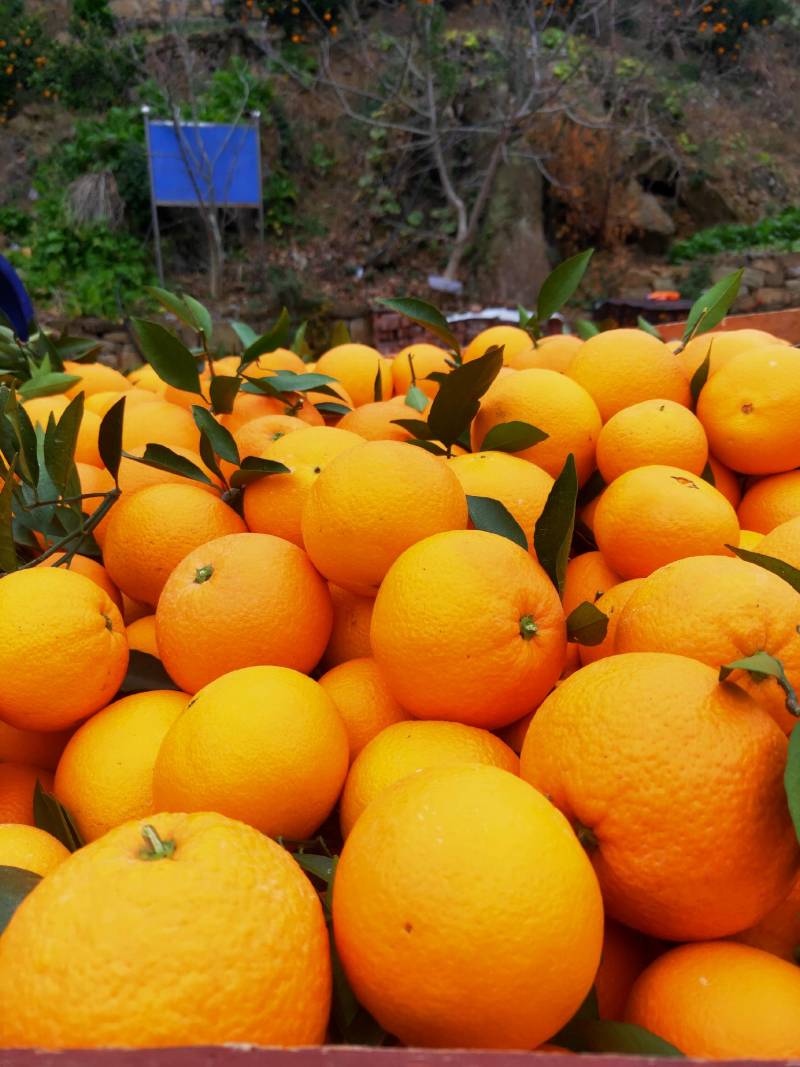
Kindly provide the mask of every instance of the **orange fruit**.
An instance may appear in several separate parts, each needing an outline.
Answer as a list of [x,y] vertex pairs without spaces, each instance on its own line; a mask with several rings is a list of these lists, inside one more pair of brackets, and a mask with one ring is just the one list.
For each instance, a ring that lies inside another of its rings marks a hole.
[[[331,978],[327,934],[318,896],[291,856],[276,843],[245,826],[213,813],[155,815],[150,821],[128,823],[70,856],[24,900],[4,933],[0,961],[0,1042],[5,1047],[85,1048],[206,1046],[230,1043],[276,1046],[318,1045],[324,1039],[330,1005]],[[60,991],[57,1006],[51,1001],[53,985]]]
[[247,393],[240,391],[235,398],[232,412],[221,416],[220,421],[234,436],[249,422],[270,415],[293,416],[310,425],[322,425],[323,418],[304,394],[294,398],[289,395],[280,399],[261,394]]
[[419,412],[405,404],[404,399],[401,395],[389,400],[365,404],[344,415],[337,424],[340,429],[356,433],[366,440],[385,440],[406,441],[411,438],[411,434],[396,423],[397,419],[418,419],[422,417]]
[[24,730],[18,729],[0,721],[0,763],[23,763],[53,771],[70,735],[69,731],[45,732]]
[[498,325],[482,330],[462,351],[462,358],[464,362],[468,362],[485,354],[491,347],[502,346],[504,363],[509,366],[513,359],[533,347],[533,342],[531,336],[521,328],[510,325]]
[[458,456],[449,460],[449,465],[458,478],[466,495],[492,498],[501,502],[523,530],[531,551],[536,522],[541,514],[553,485],[553,477],[535,464],[501,452],[486,451]]
[[574,455],[580,485],[586,481],[594,468],[596,442],[601,428],[600,417],[593,400],[585,390],[573,381],[555,371],[542,369],[518,371],[496,381],[484,397],[472,427],[471,436],[474,450],[482,449],[488,432],[497,425],[514,421],[530,423],[550,435],[547,439],[515,454],[520,458],[531,460],[555,478],[560,473],[569,454]]
[[84,411],[77,437],[74,455],[77,462],[86,463],[96,466],[102,466],[102,460],[99,453],[98,438],[101,422],[101,418],[91,411]]
[[760,543],[764,536],[762,533],[743,529],[740,534],[738,547],[751,551],[757,550]]
[[600,644],[592,646],[579,646],[579,655],[581,664],[585,665],[615,654],[616,630],[623,610],[628,601],[635,591],[645,579],[630,579],[619,583],[606,591],[595,603],[596,607],[608,617],[608,624],[605,638]]
[[125,398],[126,411],[135,406],[156,402],[158,398],[154,392],[147,389],[132,387],[124,391],[114,390],[96,393],[86,397],[85,406],[85,411],[90,411],[102,418],[113,405],[123,397]]
[[130,495],[123,495],[112,509],[104,541],[104,557],[106,568],[118,587],[132,599],[154,606],[170,573],[190,551],[216,538],[233,533],[246,532],[245,524],[231,508],[216,496],[195,485],[175,483],[167,483],[146,487]]
[[445,462],[412,445],[390,441],[370,441],[348,449],[334,458],[313,482],[302,517],[303,542],[314,564],[328,580],[362,595],[374,595],[390,566],[405,549],[433,533],[465,528],[467,520],[466,497],[456,476]]
[[123,447],[127,452],[150,443],[158,443],[175,450],[180,448],[196,454],[199,446],[199,432],[190,413],[177,405],[162,400],[154,404],[140,405],[125,409],[123,424]]
[[0,828],[0,866],[17,868],[29,871],[44,877],[70,855],[68,849],[52,835],[36,827],[17,823],[1,823]]
[[453,357],[445,350],[433,344],[419,343],[404,347],[394,358],[391,365],[394,393],[404,398],[412,383],[412,367],[417,386],[428,397],[434,397],[438,391],[438,383],[427,380],[427,376],[433,372],[447,373],[452,369]]
[[601,552],[591,551],[579,554],[568,561],[562,601],[565,615],[569,615],[582,602],[596,603],[599,597],[621,581],[620,577],[607,563]]
[[680,362],[661,340],[638,329],[613,329],[596,334],[588,339],[576,353],[566,372],[592,396],[604,423],[622,409],[650,399],[667,399],[688,407],[691,401],[689,386]]
[[722,462],[736,471],[749,474],[772,474],[790,470],[800,464],[800,353],[788,345],[775,345],[742,353],[723,366],[705,385],[698,399],[697,414],[705,429],[711,450]]
[[[114,489],[114,481],[106,469],[83,463],[75,463],[80,483],[80,490],[82,494],[94,494],[107,493]],[[86,515],[93,515],[103,502],[103,496],[93,495],[81,500],[81,510]],[[108,514],[92,532],[98,544],[102,546],[105,531],[108,521]]]
[[800,963],[800,877],[798,877],[786,898],[752,927],[735,935],[735,940],[778,956],[794,964]]
[[121,614],[107,593],[88,578],[65,568],[36,568],[8,574],[0,580],[0,677],[4,678],[0,694],[0,716],[5,722],[22,730],[62,730],[109,703],[126,674],[128,662],[128,646]]
[[[392,394],[393,386],[391,362],[383,358],[377,350],[364,344],[350,343],[337,346],[327,351],[317,360],[316,373],[327,375],[341,383],[356,407],[376,400],[388,400]],[[380,369],[380,395],[376,395],[375,383]]]
[[691,379],[708,355],[709,359],[709,378],[738,354],[760,348],[788,343],[767,332],[755,329],[739,329],[724,331],[711,331],[696,337],[689,341],[679,354],[679,358],[687,378]]
[[739,526],[735,511],[722,494],[698,476],[676,467],[653,465],[628,471],[607,487],[600,498],[594,517],[594,533],[599,548],[612,568],[624,578],[644,577],[666,564],[688,556],[726,554],[726,545],[738,545]]
[[698,475],[704,471],[708,457],[708,445],[702,424],[688,408],[672,401],[656,399],[641,402],[619,411],[605,423],[597,441],[597,466],[605,482],[609,483],[627,471],[638,467],[660,464],[679,467]]
[[244,516],[248,526],[253,531],[283,538],[303,548],[301,521],[304,508],[312,487],[318,476],[336,456],[364,442],[356,433],[328,426],[312,427],[280,437],[264,450],[263,457],[283,464],[289,468],[289,473],[272,475],[262,478],[248,486],[244,495]]
[[531,712],[505,727],[496,732],[498,737],[503,741],[518,755],[520,754],[528,728],[535,712]]
[[[121,461],[118,474],[120,489],[125,493],[131,494],[139,489],[152,485],[171,483],[200,486],[210,492],[217,492],[219,485],[218,479],[203,461],[198,452],[180,446],[170,445],[171,450],[194,464],[214,483],[216,489],[190,478],[141,463],[124,455]],[[139,445],[126,450],[133,456],[143,457],[147,445]]]
[[151,614],[153,610],[151,605],[141,603],[133,600],[123,593],[122,595],[123,605],[123,617],[126,627],[139,619]]
[[534,368],[544,368],[564,373],[583,343],[577,336],[565,334],[557,334],[544,337],[537,342],[536,346],[515,353],[506,361],[510,366],[518,370]]
[[141,617],[127,626],[126,630],[130,649],[140,651],[158,658],[159,654],[156,637],[155,614]]
[[800,570],[800,516],[780,524],[762,538],[757,547],[758,552],[781,560]]
[[739,520],[742,527],[765,534],[770,532],[783,523],[800,515],[800,471],[790,471],[783,473],[769,476],[759,479],[745,491],[738,509]]
[[170,691],[149,691],[130,695],[114,702],[82,724],[69,741],[60,760],[55,777],[54,793],[71,814],[83,839],[90,842],[130,819],[151,815],[153,810],[152,783],[154,764],[164,737],[191,698],[185,693]]
[[[98,561],[82,555],[74,554],[68,564],[63,565],[58,569],[64,569],[82,575],[92,581],[106,593],[120,611],[122,610],[122,599],[119,591],[111,580],[106,570]],[[65,557],[65,553],[57,552],[41,561],[38,565],[44,567],[56,567]]]
[[521,776],[547,795],[575,827],[587,847],[600,881],[607,915],[652,936],[672,940],[697,940],[728,935],[750,926],[786,896],[797,873],[800,853],[789,813],[783,783],[788,741],[767,712],[737,685],[719,683],[717,671],[693,659],[665,653],[640,652],[616,655],[590,664],[563,681],[539,708],[530,726],[521,755]]
[[511,541],[490,533],[475,530],[447,532],[430,537],[409,548],[389,570],[377,594],[371,625],[372,652],[385,677],[390,690],[401,705],[417,718],[449,720],[487,728],[502,728],[537,707],[560,675],[566,652],[564,615],[556,590],[537,562]]
[[729,501],[735,509],[739,506],[742,494],[738,476],[723,464],[713,455],[709,454],[708,461],[712,476],[714,485]]
[[679,946],[664,954],[647,968],[634,985],[626,1010],[626,1020],[642,1026],[666,1040],[690,1057],[709,1059],[791,1059],[800,1054],[800,969],[769,954],[748,946],[727,942]]
[[[308,369],[302,358],[292,351],[285,348],[279,348],[270,352],[263,354],[255,361],[246,367],[244,373],[249,377],[259,379],[277,371],[286,370],[299,374],[305,373]],[[238,357],[233,357],[234,361],[228,370],[234,374],[239,364]]]
[[363,597],[329,582],[329,587],[333,608],[333,623],[330,638],[320,665],[327,670],[347,661],[371,655],[370,634],[370,627],[374,601],[373,597]]
[[161,659],[168,673],[182,689],[192,693],[230,671],[261,665],[289,667],[304,672],[312,670],[322,656],[330,636],[333,611],[328,588],[303,551],[295,545],[269,534],[239,533],[217,538],[189,552],[171,573],[158,600],[156,612],[157,643]]
[[354,761],[346,779],[340,807],[342,837],[347,837],[360,816],[373,800],[397,782],[420,771],[459,764],[481,764],[498,767],[515,775],[519,774],[519,759],[510,747],[489,731],[455,722],[423,721],[407,721],[388,725],[371,740]]
[[146,363],[129,372],[127,379],[133,386],[151,391],[158,395],[163,396],[167,388],[166,384],[157,374],[153,367]]
[[200,691],[167,733],[156,761],[153,782],[155,810],[216,811],[248,823],[268,835],[300,840],[310,837],[326,819],[337,800],[348,770],[349,750],[347,731],[331,699],[321,685],[296,671],[276,666],[257,666],[234,671],[218,678]]
[[[760,567],[732,557],[699,556],[680,560],[658,570],[644,580],[628,601],[617,623],[615,645],[617,652],[670,652],[694,658],[718,670],[727,664],[763,651],[779,659],[792,685],[800,687],[800,595],[786,581]],[[749,692],[788,733],[797,721],[785,708],[785,696],[776,679],[753,680],[746,672],[737,672],[734,681]]]
[[13,762],[2,762],[0,766],[0,823],[10,823],[34,826],[33,797],[37,780],[47,792],[52,792],[53,784],[53,775],[47,770],[31,765]]
[[[281,437],[289,433],[308,428],[309,423],[290,415],[279,414],[262,416],[244,424],[234,435],[241,459],[251,456],[263,457],[265,450]],[[230,476],[234,468],[232,464],[222,461],[221,467],[226,476]]]
[[623,1020],[626,1005],[632,986],[637,978],[657,954],[658,943],[638,932],[607,918],[605,924],[602,954],[595,982],[595,987],[600,1018],[619,1021]]
[[386,1030],[407,1046],[529,1049],[552,1037],[576,1011],[592,984],[602,945],[602,901],[590,864],[564,819],[546,799],[512,774],[492,766],[463,765],[438,768],[408,777],[377,797],[359,819],[344,846],[337,869],[333,900],[334,933],[338,954],[357,998]]
[[374,660],[369,656],[342,663],[332,668],[320,677],[319,681],[333,702],[345,726],[348,736],[351,763],[369,741],[390,725],[408,719],[408,715],[392,697]]
[[80,392],[84,392],[87,397],[95,393],[111,391],[126,391],[131,388],[132,382],[117,370],[100,362],[77,362],[65,360],[63,364],[65,373],[78,376],[81,380],[68,388],[64,395],[71,398],[75,396]]

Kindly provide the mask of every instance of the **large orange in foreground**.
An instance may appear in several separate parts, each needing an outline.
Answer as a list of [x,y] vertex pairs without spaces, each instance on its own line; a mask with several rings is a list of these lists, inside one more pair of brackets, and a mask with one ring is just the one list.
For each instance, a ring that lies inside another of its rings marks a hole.
[[371,625],[372,652],[397,702],[417,718],[450,720],[492,729],[504,726],[536,708],[558,679],[566,656],[565,620],[559,597],[542,568],[522,548],[495,534],[474,530],[437,534],[408,549],[389,570],[376,598]]
[[323,1041],[328,1018],[331,982],[327,935],[319,899],[297,864],[282,847],[252,829],[216,814],[165,815],[128,823],[76,853],[53,870],[17,910],[0,944],[0,1046],[15,1048],[157,1047],[235,1043],[280,1046],[315,1045]]
[[575,1012],[591,986],[599,959],[603,933],[602,901],[591,866],[566,821],[546,799],[515,776],[497,768],[471,765],[424,771],[400,782],[375,799],[358,821],[344,847],[336,873],[333,908],[336,948],[358,999],[390,1033],[409,1046],[529,1049],[553,1036]]
[[787,739],[775,722],[748,694],[731,683],[719,684],[718,671],[689,658],[663,653],[641,653],[615,655],[588,665],[564,680],[538,710],[527,733],[521,756],[521,775],[549,796],[575,827],[587,846],[600,881],[608,915],[647,934],[671,940],[697,940],[729,935],[751,925],[787,895],[800,863],[800,851],[789,814],[783,782],[787,751]]

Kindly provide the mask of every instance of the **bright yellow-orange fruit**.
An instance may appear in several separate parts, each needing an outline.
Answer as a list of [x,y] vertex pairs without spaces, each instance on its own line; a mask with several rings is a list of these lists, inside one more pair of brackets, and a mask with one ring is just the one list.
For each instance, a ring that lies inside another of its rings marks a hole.
[[418,419],[422,418],[419,412],[405,404],[403,395],[388,400],[364,404],[343,416],[337,425],[340,430],[347,430],[357,434],[366,440],[385,440],[408,441],[412,435],[394,421],[401,419]]
[[606,636],[600,644],[592,646],[581,645],[578,649],[581,664],[585,665],[615,654],[616,648],[616,631],[622,611],[635,590],[641,585],[644,579],[630,579],[613,586],[595,602],[595,606],[608,617]]
[[27,730],[62,730],[109,703],[125,675],[128,663],[128,646],[121,614],[106,592],[85,576],[63,568],[37,568],[11,573],[0,579],[0,678],[0,717],[10,725]]
[[[60,565],[64,569],[82,575],[92,581],[107,594],[120,611],[122,608],[122,601],[120,592],[111,580],[107,572],[100,562],[85,556],[74,554],[68,564]],[[62,552],[57,552],[41,561],[39,566],[46,567],[57,567],[66,555]]]
[[32,765],[13,762],[2,762],[0,766],[0,823],[10,823],[34,826],[33,797],[37,780],[46,791],[51,792],[53,787],[53,774],[49,771]]
[[155,615],[151,614],[142,617],[129,624],[126,629],[130,649],[140,651],[153,656],[159,658],[156,634]]
[[100,417],[90,411],[84,411],[77,437],[75,452],[76,462],[87,463],[97,466],[102,466],[102,460],[99,453],[98,438],[101,422]]
[[679,946],[666,953],[648,967],[634,985],[626,1011],[626,1020],[642,1026],[666,1040],[688,1056],[700,1059],[736,1059],[751,1058],[761,1060],[796,1058],[800,1053],[800,969],[769,954],[748,946],[727,942]]
[[532,369],[512,373],[495,381],[483,400],[478,414],[473,422],[471,434],[474,449],[483,448],[486,436],[493,427],[513,421],[530,423],[548,434],[548,438],[515,455],[537,464],[554,477],[558,476],[569,453],[574,456],[580,484],[585,483],[594,468],[596,442],[601,428],[600,416],[592,398],[580,385],[556,371],[541,369]]
[[467,362],[480,357],[492,347],[503,346],[503,354],[504,364],[509,365],[513,359],[522,353],[527,352],[533,345],[532,339],[528,333],[520,328],[510,325],[497,325],[483,330],[463,349],[462,354],[463,361]]
[[621,578],[609,565],[600,551],[591,551],[578,554],[568,561],[562,601],[565,615],[569,615],[581,602],[595,603],[601,595],[620,582]]
[[163,397],[166,390],[166,383],[158,376],[153,367],[149,364],[143,364],[130,372],[127,377],[129,382],[136,387],[146,389],[155,393]]
[[[309,424],[294,416],[282,415],[266,415],[246,423],[234,435],[241,458],[252,456],[263,456],[265,450],[281,437],[289,433],[308,428]],[[232,465],[223,465],[223,472],[228,473],[233,469]]]
[[721,493],[700,477],[682,469],[668,466],[654,465],[634,469],[622,475],[606,488],[599,500],[594,519],[594,531],[598,546],[612,568],[624,578],[645,577],[661,566],[688,556],[726,554],[726,545],[739,545],[739,524],[734,509]]
[[742,527],[765,534],[769,533],[778,526],[800,515],[800,471],[790,471],[760,479],[747,489],[743,496],[738,509],[739,520]]
[[371,655],[370,627],[374,601],[374,597],[363,597],[329,582],[329,589],[333,606],[333,624],[330,638],[321,662],[321,666],[328,669],[341,663]]
[[157,758],[153,781],[155,810],[216,811],[248,823],[270,836],[298,840],[310,837],[330,814],[343,786],[349,763],[349,747],[346,729],[330,697],[318,683],[294,670],[269,665],[242,669],[222,676],[201,690],[168,732]]
[[[194,464],[214,483],[213,487],[191,478],[144,464],[124,456],[121,461],[118,474],[120,489],[125,493],[131,494],[139,489],[152,485],[171,483],[198,486],[212,492],[219,492],[219,480],[205,464],[198,452],[179,446],[171,445],[171,450]],[[147,445],[138,445],[127,450],[131,456],[143,457]]]
[[795,964],[800,963],[800,877],[798,877],[786,898],[752,927],[735,935],[735,940],[770,953]]
[[452,356],[445,350],[433,344],[419,343],[408,346],[397,353],[391,364],[395,394],[404,398],[412,383],[412,367],[417,386],[428,397],[434,397],[438,391],[438,383],[427,380],[427,376],[433,372],[448,373],[452,368]]
[[151,390],[135,387],[122,391],[117,390],[95,393],[86,397],[85,410],[90,411],[102,418],[114,404],[124,397],[126,410],[138,405],[153,403],[158,399],[155,393]]
[[376,599],[371,626],[372,652],[396,700],[416,718],[449,720],[487,728],[503,727],[536,708],[560,676],[566,653],[565,622],[560,600],[547,575],[532,557],[507,539],[475,529],[437,534],[409,548],[388,571]]
[[738,476],[723,464],[714,456],[709,453],[708,462],[713,478],[713,484],[729,501],[735,509],[739,506],[742,494]]
[[[330,1008],[331,975],[327,934],[319,898],[287,850],[252,829],[216,814],[192,815],[157,814],[148,820],[128,823],[72,855],[47,876],[18,909],[5,932],[0,953],[0,1045],[13,1048],[164,1047],[235,1044],[295,1047],[323,1042]],[[52,1004],[52,988],[60,990],[57,1011]]]
[[655,399],[641,402],[618,412],[604,425],[597,442],[597,466],[605,482],[609,483],[627,471],[639,467],[657,464],[679,467],[698,475],[703,472],[708,458],[708,444],[702,424],[688,408],[673,401]]
[[591,866],[564,817],[542,796],[515,776],[495,767],[468,765],[427,770],[399,782],[376,798],[356,824],[343,849],[337,869],[333,905],[335,941],[343,966],[357,997],[382,1026],[407,1046],[529,1049],[552,1037],[576,1011],[591,985],[599,961],[603,929],[602,901]]
[[124,593],[122,594],[123,606],[123,617],[126,627],[132,623],[148,615],[152,614],[153,610],[151,605],[141,603],[132,599]]
[[659,943],[638,932],[607,918],[605,925],[601,960],[595,980],[595,987],[600,1018],[619,1021],[623,1019],[626,1005],[632,986],[637,978],[658,953]]
[[0,763],[17,763],[28,764],[48,770],[54,770],[70,735],[69,731],[42,732],[18,729],[0,721]]
[[361,814],[374,799],[395,783],[420,771],[457,764],[483,764],[498,767],[515,775],[519,774],[519,759],[510,747],[489,731],[455,722],[425,721],[407,721],[389,725],[370,741],[358,756],[350,769],[342,796],[340,810],[342,834],[347,837]]
[[[277,371],[286,370],[299,374],[307,372],[307,367],[300,356],[290,350],[283,348],[279,348],[259,356],[257,360],[247,366],[245,371],[248,377],[257,378],[265,377]],[[230,369],[235,372],[238,361]]]
[[781,560],[800,570],[800,516],[780,524],[762,538],[757,547],[758,552]]
[[363,595],[374,595],[392,563],[406,549],[435,532],[465,528],[467,520],[466,496],[457,478],[448,465],[419,448],[402,442],[372,441],[349,449],[334,458],[312,485],[302,517],[303,542],[313,563],[329,581]]
[[678,355],[688,379],[690,379],[709,355],[709,378],[737,355],[754,349],[788,343],[767,332],[755,329],[741,329],[726,331],[712,331],[693,338]]
[[[348,343],[331,348],[317,360],[316,373],[327,375],[338,380],[344,388],[355,406],[378,400],[387,400],[391,397],[393,389],[392,370],[391,362],[383,358],[377,350],[369,346],[355,343]],[[376,380],[380,369],[380,388],[376,394]]]
[[693,659],[664,653],[641,652],[615,655],[586,666],[561,683],[538,710],[527,733],[521,757],[521,776],[547,795],[579,831],[598,875],[608,916],[644,932],[667,940],[696,940],[724,936],[750,926],[786,896],[797,873],[800,857],[783,786],[788,741],[767,712],[736,684],[719,684],[718,671]]
[[342,663],[332,668],[320,677],[319,681],[332,700],[345,726],[348,736],[351,764],[368,742],[392,724],[408,719],[408,715],[393,698],[377,665],[372,657],[363,657]]
[[537,342],[536,346],[515,353],[506,362],[512,367],[519,370],[534,368],[544,368],[564,373],[583,343],[581,339],[574,335],[562,334],[557,334],[544,337]]
[[751,551],[757,550],[760,543],[763,539],[764,535],[760,532],[741,529],[740,534],[739,543],[738,547]]
[[180,448],[196,453],[199,445],[199,432],[189,412],[174,404],[161,401],[155,404],[140,405],[125,410],[123,425],[123,446],[126,451],[151,443],[158,443],[173,449]]
[[84,392],[88,396],[99,392],[114,391],[126,391],[131,388],[131,381],[114,368],[98,362],[86,363],[64,360],[64,372],[71,375],[76,375],[81,379],[64,392],[67,397],[74,397],[80,392]]
[[596,334],[583,343],[565,372],[585,388],[595,401],[604,423],[623,408],[651,399],[668,399],[688,407],[691,399],[688,381],[679,360],[662,341],[638,329],[613,329]]
[[0,823],[0,866],[17,868],[29,871],[44,877],[71,854],[66,847],[52,835],[35,827],[17,823]]
[[333,610],[328,588],[302,549],[282,539],[266,534],[238,533],[216,539],[189,552],[171,573],[159,597],[156,613],[157,642],[161,660],[174,682],[192,694],[223,674],[246,667],[274,665],[310,672],[323,654],[331,633]]

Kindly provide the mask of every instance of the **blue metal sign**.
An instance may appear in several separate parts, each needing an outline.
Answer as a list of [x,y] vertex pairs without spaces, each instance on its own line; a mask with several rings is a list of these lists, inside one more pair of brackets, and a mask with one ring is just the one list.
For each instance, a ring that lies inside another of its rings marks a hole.
[[258,124],[230,125],[206,123],[183,123],[176,127],[171,121],[148,121],[146,125],[148,154],[150,159],[153,201],[161,206],[192,206],[213,204],[219,207],[260,207],[262,197],[259,134]]

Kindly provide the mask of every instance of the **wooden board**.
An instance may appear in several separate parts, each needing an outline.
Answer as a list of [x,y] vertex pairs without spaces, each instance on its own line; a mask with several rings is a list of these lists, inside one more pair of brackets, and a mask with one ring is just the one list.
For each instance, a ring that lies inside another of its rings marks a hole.
[[[771,333],[788,341],[792,344],[800,343],[800,308],[730,316],[714,329],[721,331],[744,329],[756,329]],[[685,328],[685,321],[675,323],[659,324],[658,328],[664,340],[680,338]]]

